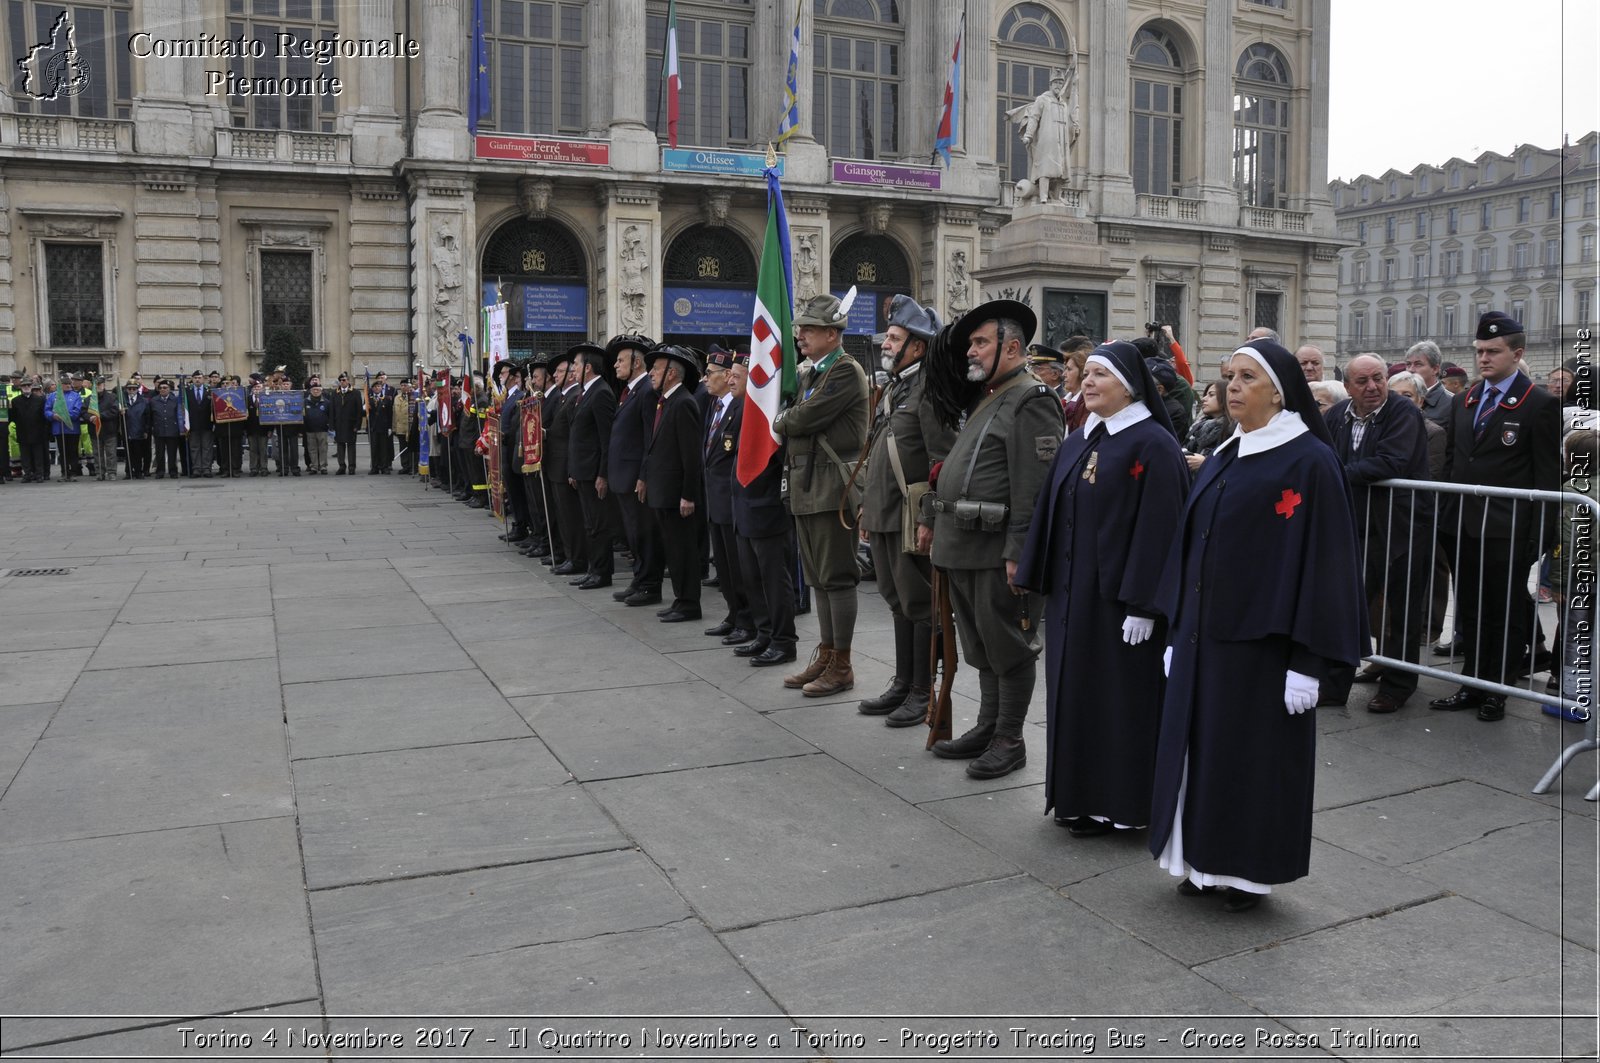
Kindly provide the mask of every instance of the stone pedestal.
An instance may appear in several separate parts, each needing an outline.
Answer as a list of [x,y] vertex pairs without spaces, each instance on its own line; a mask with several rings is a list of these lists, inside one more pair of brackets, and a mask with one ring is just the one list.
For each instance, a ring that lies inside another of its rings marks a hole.
[[595,304],[591,311],[600,341],[624,332],[641,333],[655,337],[662,335],[661,276],[662,246],[658,188],[651,185],[607,184],[600,188],[605,244]]
[[972,273],[982,288],[982,299],[1014,298],[1033,308],[1041,323],[1036,341],[1057,344],[1069,334],[1081,331],[1097,341],[1105,337],[1113,285],[1128,272],[1126,267],[1112,262],[1097,224],[1077,216],[1066,204],[1029,202],[1015,209],[1011,221],[1000,228],[981,267]]

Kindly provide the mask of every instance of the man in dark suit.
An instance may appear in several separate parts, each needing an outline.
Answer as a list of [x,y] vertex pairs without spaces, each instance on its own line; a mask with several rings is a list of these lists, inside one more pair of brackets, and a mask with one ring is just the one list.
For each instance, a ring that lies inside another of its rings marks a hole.
[[582,591],[610,587],[613,581],[613,542],[617,533],[615,503],[609,499],[608,449],[617,407],[616,397],[606,376],[610,368],[605,350],[597,345],[582,342],[569,350],[577,377],[577,395],[569,435],[568,484],[578,495],[586,544],[587,572],[584,578],[570,581]]
[[[1389,479],[1429,480],[1427,438],[1422,414],[1409,399],[1389,391],[1386,363],[1374,355],[1364,354],[1351,359],[1345,369],[1345,383],[1351,397],[1331,407],[1325,418],[1344,469],[1354,500],[1357,533],[1365,550],[1365,586],[1369,603],[1381,603],[1382,615],[1373,619],[1379,654],[1417,664],[1427,603],[1426,590],[1432,570],[1424,546],[1432,536],[1432,497],[1405,490],[1373,489],[1372,484]],[[1379,689],[1366,706],[1370,713],[1391,713],[1401,707],[1418,686],[1416,673],[1389,669],[1368,669],[1358,678],[1379,683]],[[1349,670],[1332,680],[1339,705],[1348,697]]]
[[659,395],[643,462],[643,501],[652,509],[660,527],[666,565],[671,573],[674,596],[671,606],[658,614],[663,622],[670,623],[699,619],[702,615],[700,600],[700,526],[704,518],[703,452],[701,445],[702,418],[692,392],[700,374],[698,359],[691,350],[677,345],[658,346],[651,354],[651,373]]
[[586,538],[583,532],[581,505],[569,474],[571,429],[580,392],[577,381],[579,365],[569,353],[559,360],[564,369],[561,383],[556,389],[556,401],[545,422],[547,444],[546,457],[546,481],[551,490],[551,503],[561,527],[561,537],[565,550],[565,561],[553,565],[553,574],[565,576],[586,574],[588,564]]
[[49,478],[49,457],[50,423],[46,415],[43,385],[36,380],[30,384],[27,395],[19,395],[12,400],[10,415],[16,430],[23,472],[23,482],[46,482]]
[[499,429],[500,467],[505,496],[505,508],[511,520],[510,526],[498,538],[516,545],[525,541],[531,536],[531,518],[523,478],[520,473],[521,410],[519,404],[524,392],[524,367],[518,362],[502,362],[507,369],[504,376],[505,390],[499,408]]
[[[1457,628],[1465,645],[1463,674],[1505,684],[1528,671],[1534,632],[1534,608],[1525,587],[1531,565],[1557,535],[1559,517],[1553,507],[1509,500],[1448,496],[1440,523],[1444,538],[1454,539],[1457,581]],[[1474,344],[1481,381],[1453,402],[1443,479],[1454,483],[1554,491],[1560,488],[1561,412],[1558,398],[1535,385],[1518,367],[1526,341],[1523,326],[1502,312],[1490,311],[1480,319]],[[1449,711],[1476,708],[1479,720],[1494,722],[1504,717],[1504,697],[1465,688],[1430,703],[1430,708]]]
[[374,378],[368,395],[367,414],[370,463],[369,475],[391,474],[394,455],[393,437],[395,390],[389,386],[386,373],[380,371]]
[[1441,375],[1443,366],[1442,352],[1436,343],[1431,340],[1423,340],[1411,346],[1406,353],[1406,368],[1421,379],[1424,389],[1421,404],[1422,413],[1428,419],[1444,426],[1449,420],[1453,396],[1444,386]]
[[[766,467],[745,486],[736,475],[731,476],[730,490],[740,569],[755,628],[754,639],[734,649],[734,655],[747,658],[754,667],[769,667],[797,660],[796,603],[793,581],[796,564],[792,533],[793,521],[782,498],[782,482],[786,456],[781,446],[770,458]],[[736,355],[731,382],[733,402],[742,411],[745,401],[750,355]],[[735,464],[739,448],[735,442]]]
[[723,620],[704,633],[709,636],[721,638],[724,646],[742,645],[756,636],[741,571],[733,522],[732,489],[742,405],[734,402],[731,391],[734,354],[717,346],[707,357],[706,384],[711,401],[702,431],[706,508],[710,549],[719,578],[718,586],[727,608]]
[[331,396],[332,410],[332,423],[338,468],[336,475],[354,475],[356,471],[355,450],[356,439],[364,418],[363,402],[360,393],[353,388],[347,373],[339,373],[337,391]]
[[189,478],[211,477],[214,443],[212,398],[210,390],[205,386],[202,372],[197,369],[191,375],[190,382],[183,390],[182,398],[188,418],[188,454],[190,461]]
[[544,442],[541,475],[545,492],[542,500],[546,508],[550,553],[542,562],[558,567],[566,566],[568,559],[566,533],[557,492],[558,485],[564,483],[568,442],[565,436],[557,437],[554,428],[561,404],[561,396],[566,386],[571,360],[564,354],[549,356],[546,364],[548,381],[541,409]]
[[606,475],[609,495],[617,502],[627,543],[634,556],[632,576],[628,586],[614,593],[613,598],[633,607],[660,603],[663,568],[660,538],[653,514],[637,495],[646,440],[654,418],[657,395],[645,356],[656,344],[645,336],[624,334],[614,337],[606,347],[607,355],[613,359],[613,370],[620,387],[619,402],[608,445]]

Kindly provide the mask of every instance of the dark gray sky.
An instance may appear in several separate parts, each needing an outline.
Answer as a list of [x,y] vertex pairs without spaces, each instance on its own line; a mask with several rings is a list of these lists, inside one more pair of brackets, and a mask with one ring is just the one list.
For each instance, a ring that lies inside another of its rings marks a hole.
[[1392,167],[1406,172],[1419,163],[1441,164],[1455,155],[1469,160],[1490,149],[1507,155],[1521,142],[1554,148],[1566,133],[1574,140],[1600,127],[1600,3],[1595,0],[1460,0],[1332,0],[1329,179],[1350,179],[1365,173],[1376,176]]

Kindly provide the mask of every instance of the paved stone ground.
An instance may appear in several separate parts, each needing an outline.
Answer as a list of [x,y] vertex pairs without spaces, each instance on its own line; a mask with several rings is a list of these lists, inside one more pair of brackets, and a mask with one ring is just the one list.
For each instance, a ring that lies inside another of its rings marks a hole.
[[[405,478],[357,478],[0,487],[0,568],[70,567],[68,576],[0,577],[0,1013],[56,1017],[3,1024],[5,1053],[180,1058],[178,1020],[209,1030],[359,1030],[351,1015],[779,1015],[753,1028],[897,1030],[902,1023],[829,1016],[980,1015],[990,1019],[904,1022],[918,1030],[1010,1027],[1094,1035],[1098,1055],[1181,1054],[1180,1032],[1318,1034],[1320,1047],[1295,1058],[1372,1057],[1373,1050],[1331,1048],[1329,1026],[1415,1031],[1422,1046],[1407,1058],[1594,1058],[1596,930],[1594,756],[1579,759],[1559,793],[1536,798],[1527,790],[1577,728],[1518,701],[1500,726],[1413,706],[1391,716],[1323,709],[1312,873],[1245,917],[1179,897],[1136,838],[1073,840],[1042,814],[1042,686],[1028,769],[985,785],[923,752],[921,731],[891,731],[853,707],[888,679],[893,645],[887,613],[865,584],[855,693],[821,705],[794,696],[687,625],[665,626],[598,593],[581,594],[497,544],[492,522]],[[871,1040],[869,1048],[783,1049],[790,1057],[866,1057],[900,1050]],[[958,680],[958,732],[973,715],[973,676]],[[527,1021],[481,1022],[471,1049],[508,1054],[480,1038]],[[1110,1043],[1111,1026],[1145,1038],[1133,1051]],[[1192,1058],[1281,1053],[1211,1047]]]

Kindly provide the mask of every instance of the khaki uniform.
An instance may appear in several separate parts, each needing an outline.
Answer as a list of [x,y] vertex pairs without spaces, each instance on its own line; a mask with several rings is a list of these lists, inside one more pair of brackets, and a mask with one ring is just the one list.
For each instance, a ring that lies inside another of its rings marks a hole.
[[[866,377],[859,364],[837,349],[824,372],[811,371],[801,374],[797,402],[778,415],[773,431],[787,442],[785,469],[789,510],[796,519],[802,562],[808,582],[819,591],[853,590],[859,579],[855,558],[855,530],[842,526],[837,516],[847,480],[865,442],[869,404]],[[844,500],[844,513],[852,521],[861,499],[859,483]]]
[[952,607],[966,662],[978,670],[981,694],[978,727],[993,727],[997,736],[1019,738],[1034,685],[1036,659],[1043,645],[1037,630],[1044,600],[1038,594],[1013,595],[1006,579],[1005,562],[1019,560],[1037,498],[1063,437],[1062,406],[1052,392],[1023,366],[1004,377],[968,416],[944,463],[932,501],[925,507],[923,522],[933,526],[932,562],[949,576]]

